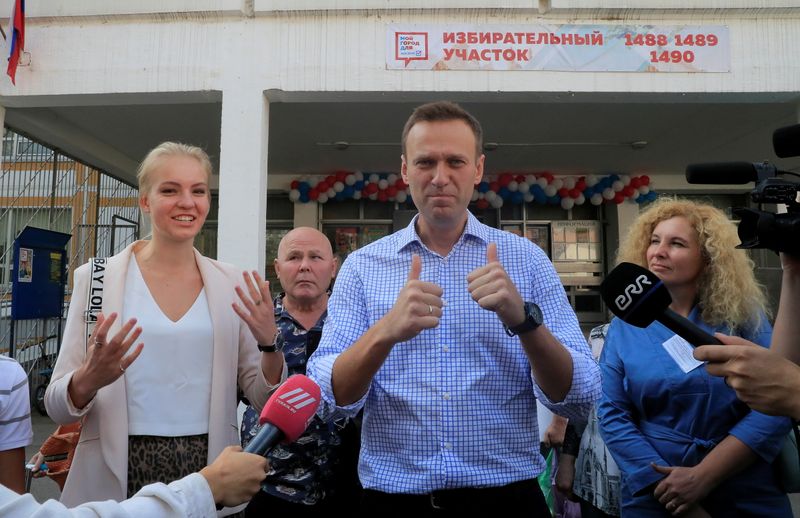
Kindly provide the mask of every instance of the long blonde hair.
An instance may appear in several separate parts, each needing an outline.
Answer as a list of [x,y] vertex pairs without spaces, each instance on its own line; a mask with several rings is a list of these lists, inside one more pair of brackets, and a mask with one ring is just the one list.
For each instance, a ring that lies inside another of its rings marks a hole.
[[727,326],[732,330],[755,329],[760,325],[762,316],[769,313],[763,289],[754,276],[754,264],[745,251],[734,247],[740,243],[735,226],[722,211],[710,205],[687,200],[662,198],[639,215],[622,241],[617,256],[617,262],[631,262],[647,268],[646,253],[655,227],[661,222],[678,216],[686,218],[696,233],[704,264],[698,283],[699,304],[703,321],[714,326]]

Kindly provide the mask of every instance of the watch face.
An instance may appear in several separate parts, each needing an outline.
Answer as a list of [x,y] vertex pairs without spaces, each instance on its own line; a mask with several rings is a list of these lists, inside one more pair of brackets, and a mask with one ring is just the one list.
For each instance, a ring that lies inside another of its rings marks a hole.
[[526,309],[526,313],[529,317],[529,318],[535,322],[537,326],[543,324],[543,315],[540,308],[535,303],[529,302],[525,302]]

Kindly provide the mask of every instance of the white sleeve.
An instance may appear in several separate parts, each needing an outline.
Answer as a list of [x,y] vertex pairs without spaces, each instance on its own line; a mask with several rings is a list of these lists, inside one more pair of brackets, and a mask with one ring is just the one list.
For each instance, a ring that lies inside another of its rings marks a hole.
[[69,509],[56,500],[50,500],[40,505],[30,494],[20,495],[0,485],[0,516],[7,518],[154,518],[184,518],[216,517],[216,509],[210,489],[204,477],[197,472],[168,485],[157,483],[146,486],[131,498],[122,502],[118,502],[110,500],[102,502],[91,502]]
[[2,355],[0,359],[0,409],[0,451],[10,450],[30,445],[33,440],[33,435],[30,414],[30,401],[27,375],[23,368],[16,361]]

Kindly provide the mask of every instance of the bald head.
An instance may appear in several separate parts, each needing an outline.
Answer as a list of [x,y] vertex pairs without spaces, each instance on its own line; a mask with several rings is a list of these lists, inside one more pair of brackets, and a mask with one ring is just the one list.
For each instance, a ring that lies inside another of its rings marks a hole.
[[277,257],[275,261],[275,269],[286,297],[299,304],[312,304],[327,296],[327,290],[336,272],[337,261],[333,254],[331,246],[327,237],[316,229],[309,227],[298,227],[287,233],[279,243]]

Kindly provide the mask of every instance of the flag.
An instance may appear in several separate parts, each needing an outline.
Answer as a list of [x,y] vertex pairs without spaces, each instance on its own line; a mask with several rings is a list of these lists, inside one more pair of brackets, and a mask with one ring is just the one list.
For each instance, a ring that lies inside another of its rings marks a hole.
[[24,49],[24,35],[25,31],[24,8],[24,0],[14,0],[14,4],[9,21],[10,49],[7,72],[11,79],[13,84],[15,84],[15,76],[17,67],[21,53]]

